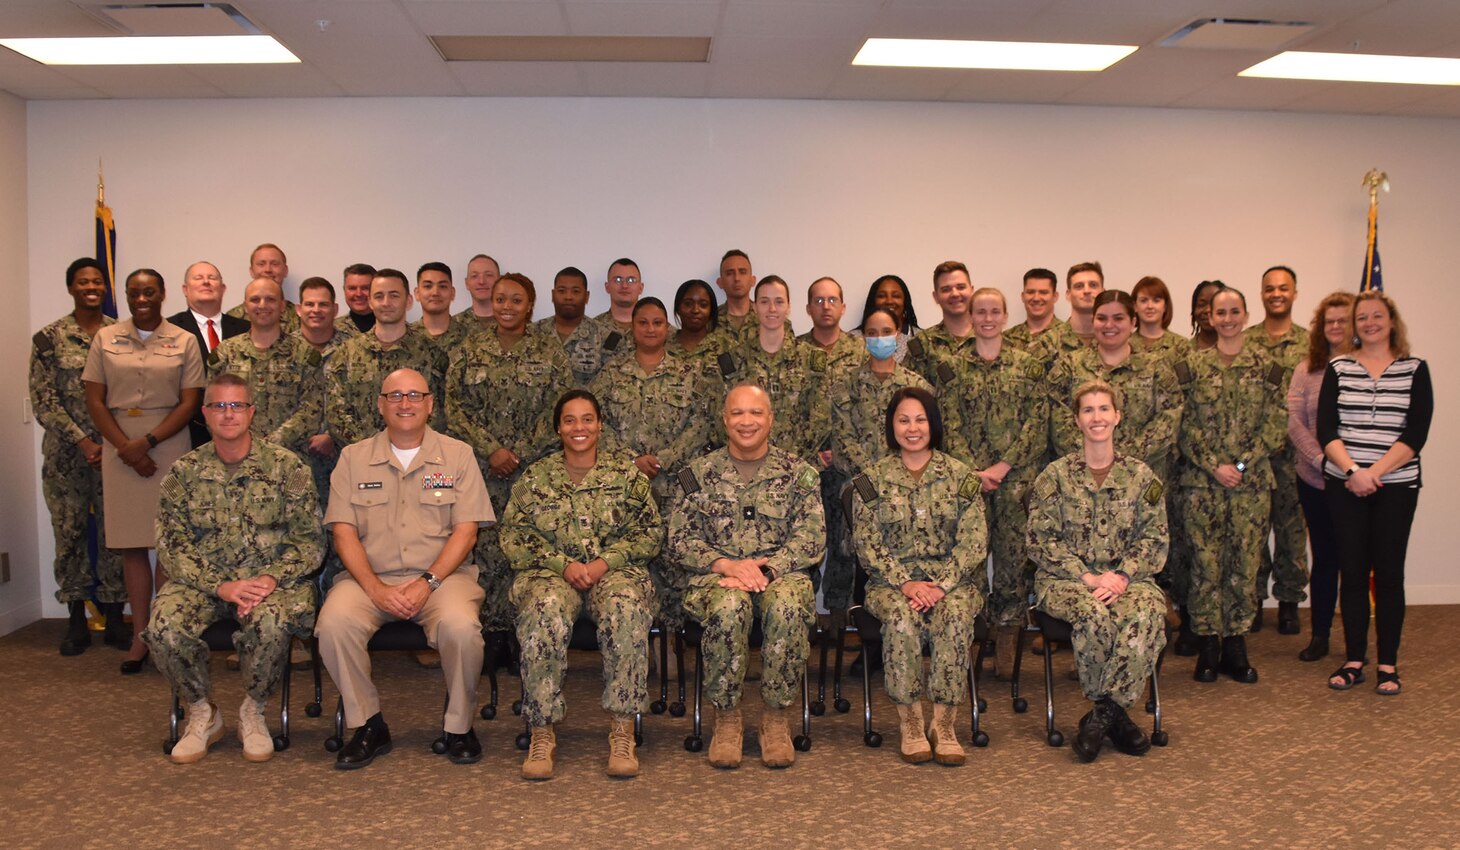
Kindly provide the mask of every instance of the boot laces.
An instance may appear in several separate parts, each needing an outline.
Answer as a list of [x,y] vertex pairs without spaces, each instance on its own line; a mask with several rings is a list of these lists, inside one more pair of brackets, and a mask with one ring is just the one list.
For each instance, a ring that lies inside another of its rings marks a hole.
[[544,761],[551,758],[553,742],[548,734],[539,732],[532,735],[530,745],[528,759],[532,761]]

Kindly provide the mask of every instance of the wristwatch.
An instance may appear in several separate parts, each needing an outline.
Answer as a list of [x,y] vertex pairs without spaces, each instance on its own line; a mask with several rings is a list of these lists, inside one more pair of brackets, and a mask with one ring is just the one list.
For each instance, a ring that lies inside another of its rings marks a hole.
[[150,447],[154,448],[159,445],[159,441],[151,432],[145,433],[145,438]]
[[441,581],[430,572],[428,570],[422,574],[421,578],[427,582],[430,591],[434,592],[441,587]]
[[1350,466],[1345,472],[1345,477],[1350,477],[1358,471],[1360,470],[1360,466],[1355,463]]

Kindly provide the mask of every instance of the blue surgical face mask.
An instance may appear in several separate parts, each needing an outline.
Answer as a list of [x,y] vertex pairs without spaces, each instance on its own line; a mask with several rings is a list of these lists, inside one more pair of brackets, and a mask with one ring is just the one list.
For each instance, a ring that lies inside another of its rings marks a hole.
[[895,355],[897,348],[897,336],[882,336],[880,337],[865,337],[866,347],[871,357],[878,360],[884,360]]

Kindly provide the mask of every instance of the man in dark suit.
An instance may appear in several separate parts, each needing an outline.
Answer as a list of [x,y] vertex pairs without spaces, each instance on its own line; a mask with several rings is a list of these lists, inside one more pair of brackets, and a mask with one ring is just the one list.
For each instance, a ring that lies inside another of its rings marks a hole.
[[[222,340],[248,332],[250,324],[247,320],[225,315],[221,307],[226,287],[216,266],[206,261],[194,263],[187,268],[181,288],[189,308],[169,317],[167,321],[195,335],[205,359]],[[209,432],[199,409],[189,425],[193,448],[197,448],[210,440]]]

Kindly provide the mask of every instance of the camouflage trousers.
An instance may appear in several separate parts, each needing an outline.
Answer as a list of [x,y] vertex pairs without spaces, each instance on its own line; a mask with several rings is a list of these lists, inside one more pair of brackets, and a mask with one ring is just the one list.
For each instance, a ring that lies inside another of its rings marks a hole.
[[1184,492],[1179,488],[1168,483],[1165,490],[1165,498],[1168,515],[1169,543],[1167,560],[1164,568],[1157,578],[1158,583],[1178,605],[1185,606],[1190,594],[1190,578],[1193,555],[1183,522],[1184,508]]
[[[671,631],[681,628],[684,621],[684,596],[688,583],[689,575],[662,554],[664,546],[661,539],[661,553],[650,560],[649,572],[657,605],[655,620]],[[660,517],[667,518],[674,505],[674,496],[679,490],[670,491],[659,482],[672,480],[662,472],[653,482],[653,491]]]
[[[479,529],[474,552],[475,562],[478,566],[478,581],[485,594],[481,610],[482,629],[487,632],[510,631],[515,628],[516,616],[511,599],[514,574],[509,561],[500,547],[498,524]],[[517,473],[507,479],[492,478],[483,470],[494,514],[499,518],[504,515],[512,484],[517,479]]]
[[[987,606],[991,623],[995,626],[1022,625],[1025,619],[1033,581],[1034,567],[1027,557],[1028,495],[1033,482],[1025,480],[1015,481],[1006,480],[999,488],[986,497],[989,545],[993,567]],[[976,574],[981,565],[975,565]]]
[[1271,595],[1281,602],[1299,603],[1308,598],[1305,589],[1309,581],[1307,531],[1299,499],[1295,461],[1291,448],[1272,455],[1271,461],[1275,482],[1268,519],[1273,539],[1273,547],[1270,553],[1264,532],[1256,586],[1258,604],[1268,596],[1269,579],[1272,579]]
[[311,638],[315,620],[315,594],[310,583],[275,590],[245,617],[237,617],[235,605],[175,582],[168,582],[159,590],[153,603],[150,619],[142,637],[148,647],[155,665],[184,702],[193,703],[210,695],[209,650],[201,635],[212,623],[225,618],[237,619],[242,627],[232,636],[239,655],[246,693],[255,700],[266,701],[278,687],[289,663],[290,637]]
[[685,594],[685,611],[703,625],[702,648],[705,694],[716,709],[734,709],[741,701],[749,651],[749,638],[753,619],[758,616],[763,630],[761,695],[766,705],[779,710],[794,702],[809,654],[809,630],[815,621],[815,594],[810,577],[802,572],[794,572],[774,579],[762,593],[752,593],[717,586],[718,575],[699,576]]
[[884,685],[891,700],[898,705],[910,705],[923,696],[922,648],[925,642],[930,645],[931,659],[926,688],[927,697],[936,704],[959,705],[966,701],[971,646],[974,636],[974,621],[982,606],[982,596],[974,586],[956,587],[928,612],[914,611],[900,589],[880,585],[867,588],[865,607],[881,621],[882,652],[884,661]]
[[521,669],[525,694],[523,714],[533,727],[559,723],[567,713],[562,687],[568,659],[567,652],[575,621],[584,611],[595,622],[603,665],[604,689],[601,706],[616,717],[641,712],[648,698],[648,659],[647,640],[654,607],[652,584],[642,570],[609,571],[588,591],[578,591],[562,578],[537,572],[517,574],[510,595],[517,612],[516,632],[521,646]]
[[820,582],[823,604],[831,614],[840,614],[850,607],[855,576],[853,543],[840,492],[850,480],[843,472],[833,467],[821,471],[821,496],[824,509],[826,529],[826,559]]
[[1123,708],[1130,708],[1141,699],[1166,639],[1164,627],[1165,597],[1161,589],[1151,582],[1135,582],[1109,607],[1095,599],[1089,588],[1080,580],[1052,580],[1038,583],[1036,589],[1038,607],[1050,615],[1071,624],[1071,642],[1083,693],[1088,699],[1095,700],[1107,696]]
[[89,465],[75,445],[65,446],[47,432],[43,440],[42,484],[45,501],[50,514],[55,541],[54,575],[57,583],[56,600],[64,604],[90,599],[93,574],[87,539],[88,521],[94,511],[99,546],[96,567],[96,601],[109,603],[126,601],[120,552],[105,547],[101,472]]
[[1238,636],[1248,634],[1256,613],[1255,581],[1265,534],[1270,502],[1270,490],[1192,487],[1184,488],[1183,523],[1192,546],[1193,565],[1187,602],[1193,632],[1198,635]]

